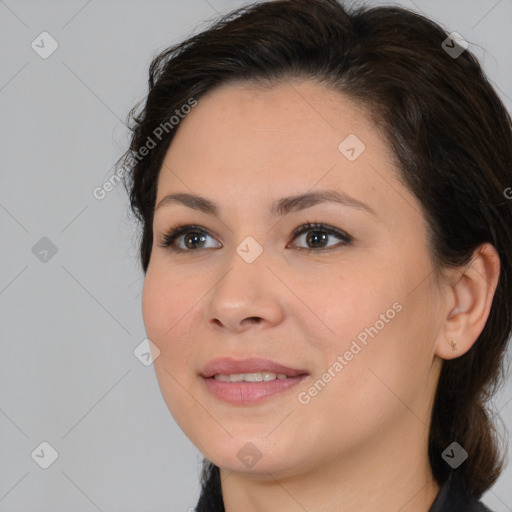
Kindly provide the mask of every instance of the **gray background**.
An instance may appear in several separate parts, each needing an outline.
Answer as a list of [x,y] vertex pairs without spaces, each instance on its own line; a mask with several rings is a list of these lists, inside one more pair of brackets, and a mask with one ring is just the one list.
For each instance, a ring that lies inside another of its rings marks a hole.
[[[143,276],[138,264],[135,225],[128,215],[128,202],[121,183],[99,201],[92,194],[112,173],[113,164],[126,148],[128,133],[124,123],[128,111],[146,92],[147,68],[154,53],[182,39],[219,14],[244,3],[232,0],[68,1],[0,0],[0,174],[0,226],[1,232],[0,305],[0,512],[29,511],[187,511],[197,503],[201,455],[175,424],[164,403],[151,365],[146,367],[132,353],[145,337],[140,298]],[[419,10],[469,41],[510,112],[512,108],[511,30],[512,0],[434,1],[405,0],[396,4]],[[483,499],[496,512],[512,511],[511,465]],[[493,402],[509,430],[512,423],[512,387],[510,379]],[[51,56],[44,60],[30,46],[42,31],[50,33],[60,46]],[[58,453],[58,459],[47,469],[40,468],[42,441],[48,442]],[[36,254],[48,244],[47,237],[58,251]]]

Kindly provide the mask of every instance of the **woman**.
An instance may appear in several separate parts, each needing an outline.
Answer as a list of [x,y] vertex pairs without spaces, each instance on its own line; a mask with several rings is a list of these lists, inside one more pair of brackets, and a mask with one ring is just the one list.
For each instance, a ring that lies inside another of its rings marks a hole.
[[147,335],[152,342],[155,371],[168,408],[184,432],[205,457],[198,511],[408,511],[487,511],[478,498],[498,479],[503,465],[496,427],[484,405],[500,382],[502,360],[511,331],[512,261],[512,203],[505,192],[512,183],[512,123],[509,115],[465,44],[426,18],[398,7],[363,8],[349,12],[334,0],[280,0],[251,5],[227,15],[210,28],[161,53],[151,64],[148,97],[141,110],[132,110],[132,141],[124,161],[130,170],[126,184],[134,213],[142,224],[140,255],[145,277],[142,306]]

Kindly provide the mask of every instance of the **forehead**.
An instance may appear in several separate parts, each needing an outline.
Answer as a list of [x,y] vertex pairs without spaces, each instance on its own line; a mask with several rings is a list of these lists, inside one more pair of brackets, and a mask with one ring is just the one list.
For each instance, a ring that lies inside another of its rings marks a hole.
[[[245,83],[228,84],[212,90],[198,100],[198,104],[181,122],[165,158],[159,178],[157,201],[170,192],[189,192],[193,190],[207,197],[214,192],[229,197],[242,208],[250,197],[262,196],[268,199],[301,193],[314,188],[337,188],[368,203],[381,201],[379,189],[392,195],[398,192],[392,188],[402,188],[393,165],[391,152],[382,135],[360,106],[341,93],[309,81],[282,82],[265,88]],[[416,202],[406,189],[399,192],[410,197],[411,206]]]
[[[265,155],[286,143],[286,147],[294,147],[296,153],[300,155],[315,153],[315,157],[339,156],[338,143],[351,132],[368,141],[366,145],[379,146],[382,151],[388,151],[376,128],[359,105],[345,95],[311,81],[286,81],[275,85],[262,87],[247,83],[228,84],[211,90],[199,100],[198,104],[179,125],[173,145],[187,145],[206,143],[199,157],[207,152],[223,151],[233,138],[244,143],[243,149],[248,149],[262,143],[268,148]],[[233,148],[231,153],[238,154],[243,147]],[[326,139],[322,145],[320,138]]]

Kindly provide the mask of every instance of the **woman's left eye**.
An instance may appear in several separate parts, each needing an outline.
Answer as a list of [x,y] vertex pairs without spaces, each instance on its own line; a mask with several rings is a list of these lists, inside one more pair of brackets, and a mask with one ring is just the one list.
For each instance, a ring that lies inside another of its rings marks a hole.
[[[172,227],[162,238],[159,244],[160,247],[167,248],[175,252],[188,252],[195,250],[206,248],[213,248],[204,246],[206,238],[210,236],[207,230],[199,226],[191,225]],[[344,231],[317,222],[311,223],[307,223],[295,229],[292,234],[293,240],[300,237],[304,237],[306,243],[314,245],[311,247],[297,247],[302,250],[312,250],[318,252],[324,250],[330,250],[332,246],[326,245],[327,239],[334,236],[342,241],[334,245],[347,245],[351,243],[353,238]],[[183,242],[184,244],[176,244],[176,242]]]
[[301,247],[300,249],[321,251],[322,250],[328,250],[334,246],[324,246],[324,244],[328,237],[335,237],[343,241],[342,242],[334,245],[337,246],[350,244],[354,239],[344,231],[317,222],[311,223],[307,222],[306,224],[299,227],[293,231],[292,235],[293,239],[304,236],[307,243],[313,243],[314,247]]

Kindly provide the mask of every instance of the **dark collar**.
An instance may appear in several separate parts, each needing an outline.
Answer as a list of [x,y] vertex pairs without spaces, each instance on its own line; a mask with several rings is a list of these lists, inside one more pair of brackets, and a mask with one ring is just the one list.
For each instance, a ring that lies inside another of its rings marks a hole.
[[443,485],[442,485],[436,498],[428,512],[492,512],[487,508],[476,498],[472,496],[467,491],[455,472],[452,471]]

